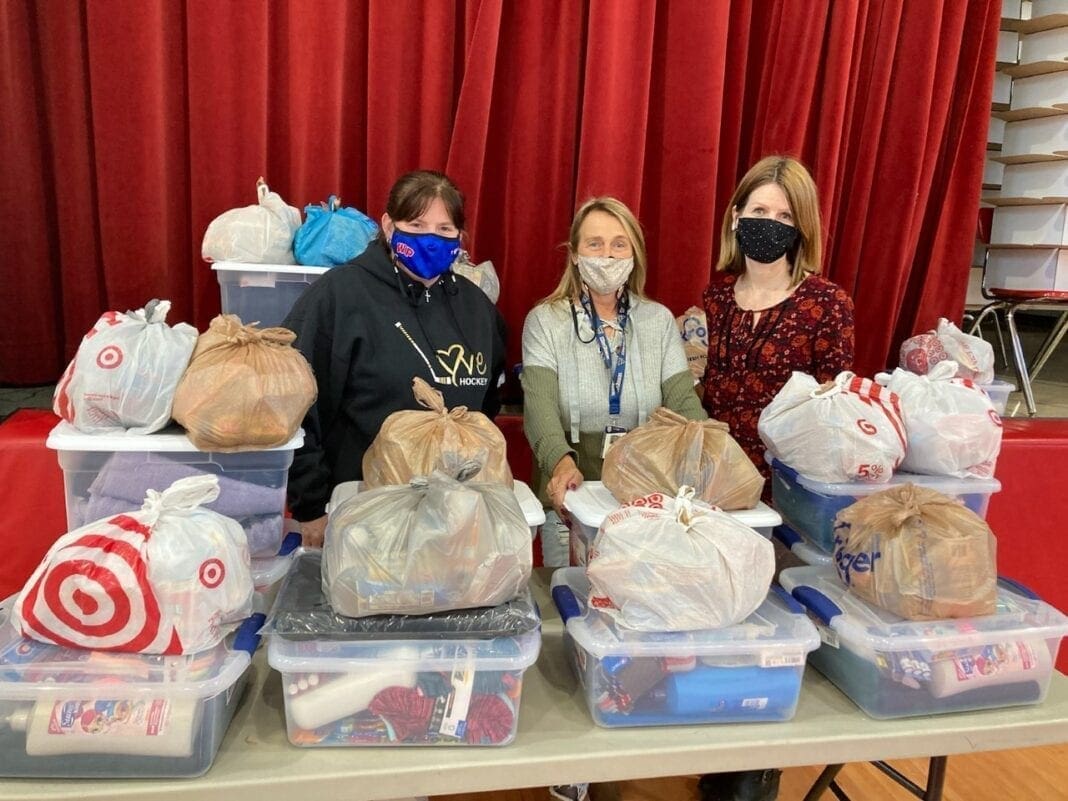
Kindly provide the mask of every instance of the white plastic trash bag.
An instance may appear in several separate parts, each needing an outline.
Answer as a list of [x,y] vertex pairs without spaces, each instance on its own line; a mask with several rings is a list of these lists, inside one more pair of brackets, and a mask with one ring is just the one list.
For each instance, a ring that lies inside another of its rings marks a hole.
[[25,636],[62,646],[108,651],[172,655],[198,652],[215,646],[233,626],[251,615],[253,587],[247,541],[242,527],[230,518],[200,507],[218,497],[218,478],[211,475],[178,480],[161,493],[150,489],[141,509],[98,520],[62,536],[54,543],[21,592],[13,610],[13,623]]
[[936,364],[949,360],[957,363],[957,377],[970,379],[981,384],[990,384],[994,379],[994,354],[992,346],[980,337],[966,334],[946,318],[940,318],[935,330],[909,338],[901,344],[899,366],[919,375],[928,374]]
[[747,618],[765,599],[776,567],[772,542],[726,513],[694,500],[694,489],[683,486],[675,498],[659,494],[648,495],[609,514],[602,523],[590,552],[587,574],[591,585],[590,606],[602,610],[621,626],[639,631],[661,632],[709,629],[733,625]]
[[74,358],[67,367],[54,391],[53,408],[56,414],[84,433],[114,433],[147,434],[160,430],[170,422],[175,390],[190,360],[198,335],[195,328],[183,322],[171,327],[164,322],[172,304],[167,300],[151,300],[144,308],[124,313],[113,311],[105,312],[84,337]]
[[295,234],[302,224],[299,210],[286,204],[277,193],[271,192],[261,176],[257,182],[258,204],[229,210],[216,217],[208,226],[202,244],[202,258],[207,262],[220,261],[273,264],[296,264],[292,246]]
[[758,423],[758,433],[772,456],[808,478],[829,483],[859,482],[886,483],[905,457],[906,429],[898,397],[873,381],[845,370],[831,382],[821,385],[811,376],[796,371],[766,408],[762,411]]
[[324,593],[337,613],[354,618],[378,614],[423,614],[457,609],[497,605],[514,597],[527,585],[532,567],[531,532],[510,485],[463,482],[481,468],[476,462],[456,480],[436,471],[428,478],[417,478],[407,485],[385,486],[355,495],[330,512],[324,547],[322,573]]
[[877,379],[900,397],[908,438],[908,450],[901,467],[910,472],[934,475],[988,478],[993,477],[1002,437],[1002,422],[988,396],[979,386],[970,380],[956,377],[959,366],[953,361],[943,361],[934,366],[927,375],[921,376],[900,368],[889,375],[881,374]]
[[466,251],[461,250],[456,260],[451,268],[453,272],[466,278],[479,287],[495,305],[498,301],[500,293],[500,282],[492,261],[486,261],[475,264],[471,262]]

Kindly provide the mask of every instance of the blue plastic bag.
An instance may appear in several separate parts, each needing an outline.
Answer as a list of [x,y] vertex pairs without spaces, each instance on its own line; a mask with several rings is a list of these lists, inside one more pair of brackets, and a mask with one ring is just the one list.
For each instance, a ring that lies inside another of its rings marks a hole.
[[374,221],[361,212],[352,207],[339,207],[339,199],[332,194],[325,204],[305,206],[306,220],[297,232],[292,246],[297,262],[302,265],[331,266],[342,264],[350,261],[364,251],[379,229]]

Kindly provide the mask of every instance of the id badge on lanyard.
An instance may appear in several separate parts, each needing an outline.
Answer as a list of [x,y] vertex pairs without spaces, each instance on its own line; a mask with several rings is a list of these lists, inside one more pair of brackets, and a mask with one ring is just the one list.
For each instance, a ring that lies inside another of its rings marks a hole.
[[618,424],[621,413],[621,403],[626,367],[626,333],[627,311],[625,306],[619,310],[620,343],[616,350],[614,364],[612,358],[612,350],[604,331],[604,327],[588,299],[584,296],[582,300],[584,308],[592,322],[599,351],[606,368],[609,372],[608,408],[610,423],[605,429],[601,455],[603,459],[612,445],[627,433],[627,430]]

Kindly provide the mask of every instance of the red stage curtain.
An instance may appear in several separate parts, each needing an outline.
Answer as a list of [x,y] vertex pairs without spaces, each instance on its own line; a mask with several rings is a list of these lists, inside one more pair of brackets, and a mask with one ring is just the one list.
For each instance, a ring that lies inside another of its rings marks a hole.
[[4,245],[3,318],[0,324],[0,383],[38,383],[55,379],[100,311],[141,307],[152,296],[173,300],[172,321],[187,319],[203,329],[219,307],[217,283],[198,253],[209,220],[227,208],[254,203],[254,181],[261,173],[292,205],[303,206],[334,193],[377,218],[394,177],[417,166],[446,169],[468,194],[471,248],[477,259],[492,258],[500,273],[514,361],[525,312],[556,284],[572,209],[590,194],[613,193],[638,210],[650,239],[651,293],[678,313],[699,300],[718,250],[718,222],[735,182],[753,161],[770,152],[790,153],[806,161],[818,181],[825,224],[827,273],[855,295],[858,315],[858,369],[869,373],[894,361],[900,339],[962,309],[981,181],[1000,5],[996,0],[843,0],[715,0],[557,0],[369,0],[364,2],[105,0],[89,3],[15,0],[0,4],[0,229]]

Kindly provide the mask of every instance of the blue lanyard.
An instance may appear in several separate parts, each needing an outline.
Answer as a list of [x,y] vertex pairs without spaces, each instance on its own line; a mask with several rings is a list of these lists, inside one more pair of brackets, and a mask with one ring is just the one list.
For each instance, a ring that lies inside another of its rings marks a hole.
[[618,321],[620,332],[620,340],[616,350],[614,367],[610,347],[602,322],[592,305],[587,295],[583,294],[580,299],[584,309],[591,322],[598,347],[602,360],[610,374],[608,404],[610,417],[619,417],[621,413],[621,399],[626,366],[626,328],[629,312],[629,305],[625,300],[619,304]]

